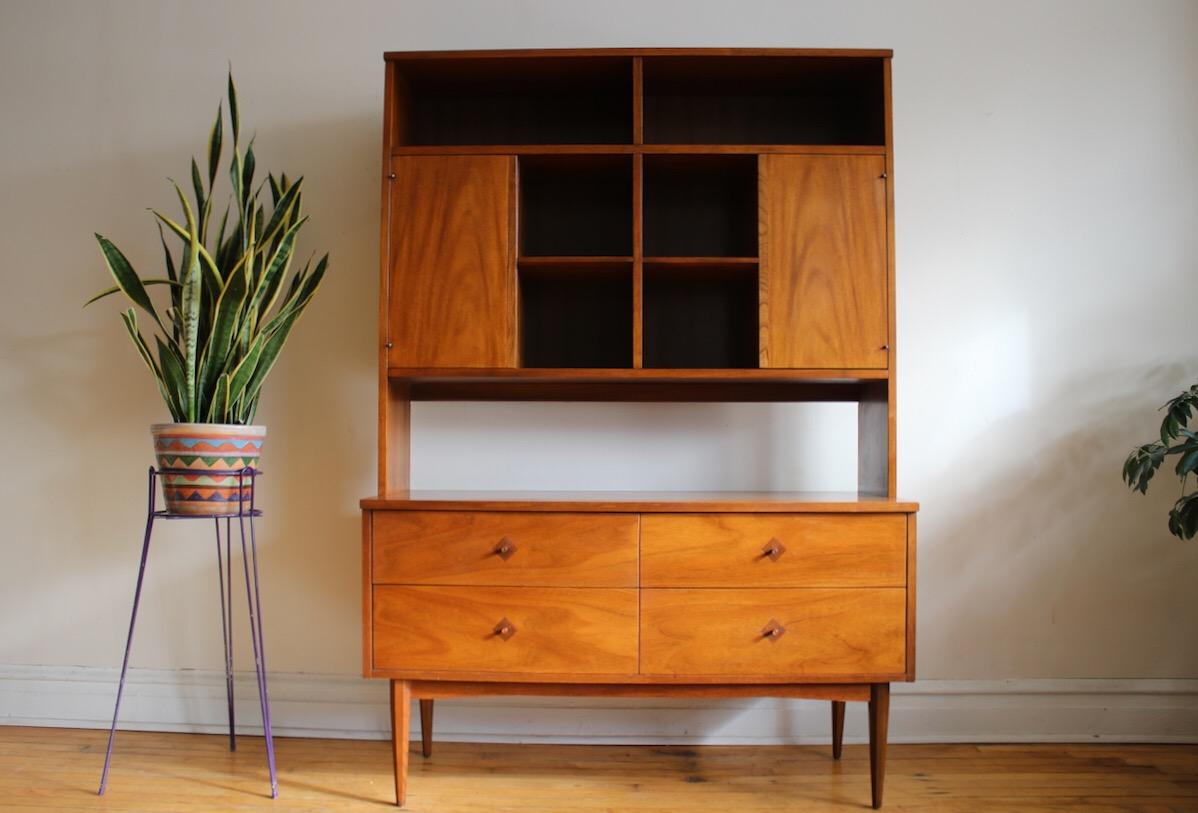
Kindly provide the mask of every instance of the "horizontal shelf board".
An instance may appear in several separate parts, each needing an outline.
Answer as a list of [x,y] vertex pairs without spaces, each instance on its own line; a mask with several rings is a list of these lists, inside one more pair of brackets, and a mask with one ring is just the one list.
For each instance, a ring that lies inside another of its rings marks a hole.
[[721,268],[736,269],[754,269],[759,263],[759,259],[755,257],[645,257],[642,262],[646,268],[659,269],[684,268],[717,269]]
[[[869,685],[842,682],[846,677],[838,676],[835,683],[777,683],[777,676],[747,677],[728,684],[726,676],[714,682],[708,677],[625,675],[623,676],[618,683],[601,677],[589,683],[567,682],[525,682],[525,675],[514,676],[517,682],[447,680],[442,678],[427,679],[417,678],[412,688],[413,696],[422,699],[464,697],[483,695],[518,696],[525,695],[579,697],[600,696],[604,697],[669,698],[696,697],[737,697],[756,698],[764,696],[789,697],[822,700],[869,700]],[[894,680],[906,680],[905,675]],[[707,679],[708,683],[696,682]]]
[[742,369],[719,370],[652,368],[641,369],[619,368],[571,369],[573,368],[424,370],[392,368],[390,378],[406,383],[411,401],[473,401],[716,402],[857,402],[884,397],[887,370],[817,370],[813,371]]
[[617,270],[632,266],[633,260],[632,256],[527,256],[518,258],[517,263],[518,267],[525,269],[544,269],[569,271],[574,270],[593,270],[612,269]]
[[411,155],[503,154],[510,155],[563,154],[589,155],[600,154],[620,155],[634,153],[638,148],[631,144],[631,138],[627,144],[528,144],[506,145],[414,145],[393,147],[391,151],[392,156]]
[[636,146],[636,151],[651,154],[728,154],[785,153],[808,154],[872,155],[885,155],[888,149],[883,145],[835,145],[813,144],[676,144],[654,143]]
[[[490,687],[514,687],[496,694],[542,696],[541,687],[547,687],[547,695],[586,696],[607,695],[606,688],[612,687],[614,696],[639,696],[674,697],[719,696],[702,691],[707,686],[721,691],[724,687],[763,688],[745,692],[745,696],[774,696],[776,686],[780,697],[805,697],[809,699],[868,700],[868,687],[859,684],[911,682],[912,678],[904,673],[794,674],[794,683],[779,685],[779,675],[678,674],[546,673],[483,671],[453,671],[372,668],[365,677],[413,681],[412,696],[416,700],[418,691],[427,699],[440,697],[469,696],[460,693],[442,694],[437,689],[448,684],[473,687],[472,695],[491,695]],[[783,687],[806,687],[805,694],[792,693]]]
[[654,368],[650,369],[609,368],[586,369],[540,368],[536,369],[492,370],[485,369],[439,370],[391,369],[390,378],[407,384],[408,396],[413,401],[515,401],[616,402],[829,402],[850,403],[885,398],[886,370],[819,370],[811,371],[744,369],[719,370]]
[[710,381],[637,381],[575,382],[548,379],[527,381],[489,380],[460,381],[450,380],[413,381],[409,385],[409,397],[415,401],[589,402],[639,402],[650,403],[683,402],[747,403],[808,402],[852,403],[876,399],[877,395],[867,392],[866,383],[839,381],[773,382],[767,381],[728,382]]
[[821,57],[892,58],[893,49],[782,48],[752,47],[664,47],[652,48],[618,47],[612,48],[456,50],[400,51],[388,51],[384,53],[385,60],[400,61],[407,59],[522,58],[590,57],[705,56],[719,57],[732,56]]
[[558,368],[408,368],[390,367],[387,372],[392,379],[424,380],[485,381],[504,380],[515,381],[560,380],[583,382],[673,382],[818,381],[836,381],[849,382],[888,379],[887,369],[706,369]]
[[646,154],[764,154],[768,153],[842,155],[886,155],[887,147],[879,145],[864,145],[696,144],[650,144],[636,145],[628,144],[527,144],[505,145],[413,145],[392,147],[391,156],[414,155],[450,155],[495,154],[505,155],[570,154],[584,155],[603,154],[618,155],[639,153]]
[[401,490],[363,499],[360,507],[371,510],[397,509],[418,510],[473,510],[619,512],[675,513],[679,512],[856,513],[912,513],[919,509],[918,503],[855,492],[784,491],[491,491]]

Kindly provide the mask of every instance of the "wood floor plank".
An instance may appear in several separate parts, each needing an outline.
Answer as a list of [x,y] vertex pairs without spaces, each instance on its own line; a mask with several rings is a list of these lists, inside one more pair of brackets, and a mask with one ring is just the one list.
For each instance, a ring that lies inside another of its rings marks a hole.
[[[846,745],[841,761],[834,761],[827,746],[682,747],[578,746],[438,743],[433,758],[412,760],[407,810],[423,813],[488,810],[498,813],[609,813],[662,813],[682,810],[700,813],[828,813],[869,808],[869,761],[865,745]],[[223,736],[125,732],[118,735],[107,797],[95,796],[107,732],[88,730],[0,727],[0,809],[52,813],[96,810],[117,813],[221,811],[380,811],[393,808],[390,744],[386,742],[280,738],[276,740],[281,799],[270,801],[262,738],[239,737],[237,753],[229,753]],[[884,811],[951,813],[1009,813],[1073,811],[1092,813],[1198,813],[1198,746],[1068,745],[891,745]]]

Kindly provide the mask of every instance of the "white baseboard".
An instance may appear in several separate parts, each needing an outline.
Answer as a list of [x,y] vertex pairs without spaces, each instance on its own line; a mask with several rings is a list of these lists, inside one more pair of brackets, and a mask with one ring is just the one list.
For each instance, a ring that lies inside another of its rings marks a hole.
[[[931,681],[892,685],[890,737],[891,742],[1129,742],[1198,743],[1198,680],[1071,680]],[[825,744],[831,735],[827,703],[770,698],[722,700],[503,697],[445,701],[437,705],[436,738],[445,741],[641,744]],[[346,676],[276,673],[269,676],[273,728],[278,736],[383,739],[389,734],[387,683]],[[0,723],[11,725],[105,728],[110,723],[118,671],[88,667],[0,666]],[[132,669],[127,680],[120,725],[123,729],[216,733],[226,730],[225,675],[215,671],[165,671]],[[253,673],[237,673],[236,684],[238,731],[261,734],[261,718]],[[846,724],[846,742],[865,742],[865,704],[851,703]]]

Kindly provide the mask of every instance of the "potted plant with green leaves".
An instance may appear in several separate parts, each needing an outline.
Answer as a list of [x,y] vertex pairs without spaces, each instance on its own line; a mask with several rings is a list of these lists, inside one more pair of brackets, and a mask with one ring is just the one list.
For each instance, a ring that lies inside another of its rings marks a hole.
[[[193,157],[190,169],[193,200],[172,180],[183,214],[181,222],[155,210],[165,263],[165,277],[143,278],[113,242],[99,233],[95,236],[115,285],[92,298],[87,304],[119,292],[133,305],[120,315],[132,342],[155,381],[173,422],[151,426],[158,467],[169,471],[161,477],[167,509],[173,513],[216,516],[235,514],[250,497],[253,479],[238,473],[257,468],[266,427],[253,424],[263,387],[291,331],[312,300],[328,268],[328,254],[292,273],[297,235],[307,219],[302,213],[302,180],[269,174],[256,185],[253,139],[240,151],[240,119],[235,84],[229,73],[227,97],[232,146],[228,172],[232,194],[213,234],[214,191],[225,137],[221,104],[209,136],[206,179]],[[169,293],[169,306],[161,312],[149,294],[152,285]],[[138,309],[149,319],[153,348],[141,331]],[[177,263],[165,232],[181,243]]]
[[1181,481],[1181,493],[1169,513],[1168,526],[1170,533],[1181,539],[1192,539],[1198,531],[1198,488],[1187,492],[1190,475],[1198,475],[1198,431],[1189,428],[1189,422],[1198,410],[1198,384],[1194,384],[1164,405],[1165,416],[1160,427],[1159,439],[1138,447],[1129,454],[1123,466],[1123,478],[1128,487],[1145,494],[1150,482],[1167,457],[1178,456],[1174,471]]

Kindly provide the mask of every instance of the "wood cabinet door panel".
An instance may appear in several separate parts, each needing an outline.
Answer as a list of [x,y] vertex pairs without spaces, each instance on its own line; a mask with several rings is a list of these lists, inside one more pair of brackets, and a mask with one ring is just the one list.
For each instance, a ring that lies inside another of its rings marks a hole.
[[387,586],[373,586],[374,668],[382,670],[509,673],[514,676],[534,674],[635,674],[637,670],[638,593],[635,589]]
[[571,514],[559,513],[374,511],[373,574],[374,583],[591,587],[637,587],[638,518],[636,514]]
[[760,283],[760,361],[762,368],[826,368],[885,369],[888,365],[887,221],[885,163],[883,156],[847,156],[774,154],[760,157],[761,262]]
[[641,584],[646,587],[902,587],[906,582],[906,521],[903,515],[856,515],[646,514],[641,521]]
[[781,680],[836,677],[841,678],[903,674],[905,663],[906,590],[900,588],[873,588],[865,589],[643,589],[641,603],[641,673],[648,675],[715,675],[776,676]]
[[514,219],[515,158],[508,156],[403,156],[392,159],[394,177],[390,199],[390,262],[388,298],[389,367],[446,368],[512,367],[516,366]]

